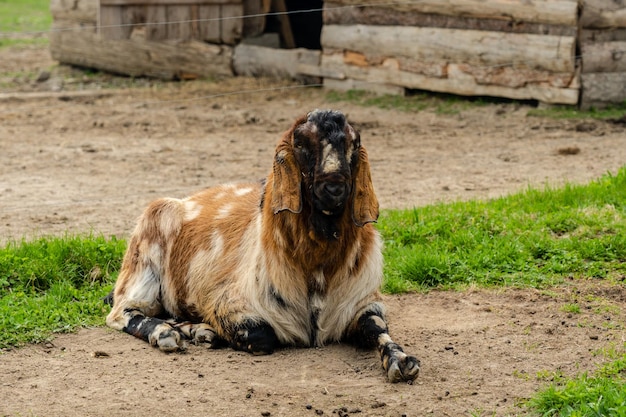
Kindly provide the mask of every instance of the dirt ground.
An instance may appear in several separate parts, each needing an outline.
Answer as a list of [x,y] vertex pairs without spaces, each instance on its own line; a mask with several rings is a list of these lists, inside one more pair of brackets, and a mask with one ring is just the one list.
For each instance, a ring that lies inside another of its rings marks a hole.
[[[92,232],[127,237],[143,206],[159,196],[182,197],[201,188],[224,182],[257,180],[270,170],[274,144],[296,117],[312,109],[330,107],[343,111],[359,130],[370,155],[373,179],[382,208],[400,208],[461,199],[490,198],[545,184],[582,183],[616,170],[626,162],[624,126],[613,122],[557,120],[526,116],[530,107],[516,103],[462,105],[457,113],[438,114],[434,109],[411,113],[358,106],[344,102],[330,102],[323,91],[313,88],[295,88],[290,84],[244,78],[170,84],[110,77],[57,66],[43,47],[17,47],[0,50],[0,242],[52,234]],[[386,383],[374,352],[363,352],[342,344],[316,349],[283,349],[270,356],[254,357],[227,349],[213,351],[194,346],[185,354],[164,354],[131,337],[102,327],[56,337],[53,341],[0,353],[0,415],[41,415],[140,416],[145,415],[304,416],[330,415],[401,416],[520,415],[520,403],[557,374],[573,375],[596,368],[610,350],[624,345],[626,287],[573,279],[564,286],[547,291],[521,290],[438,292],[386,297],[392,337],[423,362],[420,377],[413,385]],[[576,302],[582,307],[579,314],[568,313],[563,306]]]

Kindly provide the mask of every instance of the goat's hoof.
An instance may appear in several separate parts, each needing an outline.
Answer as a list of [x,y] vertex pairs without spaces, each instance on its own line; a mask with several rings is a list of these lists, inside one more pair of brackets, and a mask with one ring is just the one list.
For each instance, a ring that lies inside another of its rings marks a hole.
[[161,351],[166,352],[184,351],[187,347],[185,340],[181,337],[181,333],[177,330],[173,328],[168,324],[162,324],[155,327],[155,328],[148,338],[151,345],[158,347]]
[[420,370],[420,360],[414,357],[406,355],[402,352],[397,352],[394,356],[390,358],[387,373],[388,380],[393,383],[401,382],[402,381],[411,382],[417,378]]

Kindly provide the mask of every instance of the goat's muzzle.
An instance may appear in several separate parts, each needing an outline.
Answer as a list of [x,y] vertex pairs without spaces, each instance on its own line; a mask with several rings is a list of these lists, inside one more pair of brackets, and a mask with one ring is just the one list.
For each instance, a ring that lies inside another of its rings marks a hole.
[[331,179],[330,180],[318,181],[314,186],[314,193],[316,198],[317,208],[327,215],[333,215],[337,214],[343,210],[350,193],[350,186],[345,180]]

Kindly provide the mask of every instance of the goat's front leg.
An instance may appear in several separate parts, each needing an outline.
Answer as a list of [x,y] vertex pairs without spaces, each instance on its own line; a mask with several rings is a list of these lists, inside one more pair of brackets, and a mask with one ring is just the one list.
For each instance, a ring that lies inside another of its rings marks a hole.
[[358,314],[352,324],[347,338],[359,346],[366,348],[377,348],[381,359],[383,368],[387,375],[388,380],[393,383],[403,381],[410,382],[417,378],[420,368],[420,361],[416,357],[405,354],[401,346],[394,342],[388,334],[388,328],[384,316],[382,304],[377,303],[372,303]]

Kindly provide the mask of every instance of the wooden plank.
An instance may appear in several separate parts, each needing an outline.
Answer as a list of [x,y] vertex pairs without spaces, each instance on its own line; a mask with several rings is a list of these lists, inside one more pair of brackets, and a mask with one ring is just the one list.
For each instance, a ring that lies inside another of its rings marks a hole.
[[243,0],[243,14],[246,16],[255,16],[253,17],[248,17],[243,20],[243,28],[242,37],[245,38],[258,36],[264,33],[266,22],[266,18],[263,14],[268,12],[264,11],[262,2],[259,0]]
[[95,34],[83,31],[60,31],[50,33],[50,51],[53,58],[63,63],[88,67],[131,76],[148,76],[166,79],[182,78],[191,74],[198,76],[231,76],[232,48],[222,45],[215,45],[193,40],[189,41],[167,40],[153,42],[139,36],[139,32],[130,40],[106,40]]
[[188,4],[186,5],[195,4],[222,4],[241,3],[242,0],[100,0],[100,6],[118,6],[141,5],[181,5]]
[[241,43],[234,48],[233,59],[233,67],[237,75],[256,76],[266,76],[274,78],[286,78],[299,79],[303,74],[299,72],[299,65],[319,66],[321,52],[302,48],[292,49],[277,49],[243,43]]
[[127,39],[130,37],[131,27],[127,26],[123,26],[124,15],[123,11],[123,7],[115,6],[100,7],[98,27],[100,34],[103,38],[112,40]]
[[626,99],[626,72],[619,72],[617,73],[589,73],[581,75],[582,90],[581,99],[581,108],[586,109],[592,107],[601,108],[609,105],[623,103]]
[[201,5],[199,8],[199,17],[201,21],[199,26],[200,32],[200,39],[212,43],[221,43],[221,34],[220,5]]
[[392,26],[407,26],[430,27],[492,31],[511,33],[530,33],[546,35],[567,36],[576,36],[577,30],[576,26],[549,25],[550,24],[476,17],[470,17],[462,15],[456,16],[401,11],[386,7],[341,7],[340,3],[324,2],[323,24],[336,25],[351,25],[358,24]]
[[289,49],[297,47],[295,41],[291,27],[289,16],[286,14],[288,11],[284,0],[272,0],[272,8],[274,12],[280,13],[278,17],[280,24],[280,31],[285,47]]
[[167,39],[167,19],[166,6],[160,5],[150,5],[146,7],[146,39],[153,41],[158,41]]
[[528,34],[517,34],[451,29],[391,26],[353,25],[348,26],[332,25],[324,25],[322,32],[322,45],[324,50],[329,49],[348,50],[360,52],[373,56],[382,53],[390,57],[402,57],[429,62],[445,61],[481,65],[510,65],[557,72],[574,72],[575,64],[575,37],[547,36]]
[[604,42],[583,44],[582,48],[583,60],[583,73],[618,72],[626,72],[626,41],[620,41],[618,42]]
[[167,24],[167,38],[172,39],[187,40],[191,39],[191,22],[190,5],[172,5],[166,6]]
[[243,30],[243,4],[227,4],[220,7],[222,21],[221,22],[221,41],[226,44],[234,45],[241,38]]
[[99,10],[98,0],[50,0],[50,10],[53,20],[59,20],[75,22],[74,26],[83,23],[96,23],[98,18],[98,8]]
[[[374,6],[378,5],[403,12],[415,12],[455,16],[474,17],[550,24],[570,26],[576,26],[577,22],[578,2],[574,0],[543,0],[523,1],[501,0],[423,0],[411,2],[390,2],[386,0],[367,0],[367,6]],[[365,3],[361,0],[332,0],[342,5],[361,6]]]
[[482,96],[503,97],[520,100],[537,100],[548,103],[577,104],[579,92],[576,80],[572,80],[572,88],[561,88],[537,84],[528,84],[518,88],[505,87],[501,86],[480,84],[462,65],[454,64],[447,65],[447,78],[435,78],[390,67],[362,67],[345,64],[341,56],[337,54],[330,55],[322,54],[321,66],[324,71],[335,71],[344,74],[346,78],[351,79],[382,84],[390,84],[408,88],[470,96]]

